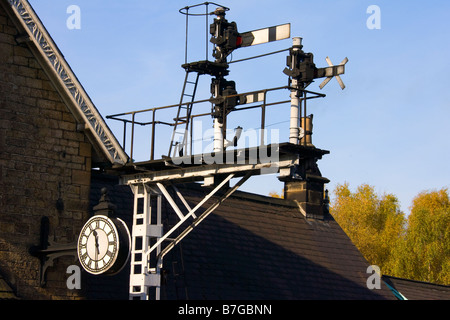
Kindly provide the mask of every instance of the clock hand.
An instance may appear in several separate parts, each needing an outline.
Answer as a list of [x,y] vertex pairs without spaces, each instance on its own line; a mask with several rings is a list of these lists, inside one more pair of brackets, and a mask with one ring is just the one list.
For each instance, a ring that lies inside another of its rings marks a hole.
[[95,238],[95,245],[96,249],[95,260],[99,260],[97,259],[99,254],[100,254],[99,247],[98,238],[98,234],[94,229],[93,234]]

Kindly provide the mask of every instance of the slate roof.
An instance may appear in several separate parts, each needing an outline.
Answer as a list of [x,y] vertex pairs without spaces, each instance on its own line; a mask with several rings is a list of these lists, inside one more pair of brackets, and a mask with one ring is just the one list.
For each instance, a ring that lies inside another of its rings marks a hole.
[[[238,191],[229,198],[171,251],[164,257],[164,273],[161,299],[310,299],[358,299],[396,299],[383,283],[381,290],[369,290],[366,285],[368,263],[332,217],[328,216],[325,220],[306,219],[299,211],[296,204],[291,202]],[[126,220],[131,218],[132,206],[132,195],[129,187],[110,184],[110,197]],[[206,190],[196,184],[177,186],[192,207],[202,199]],[[179,221],[170,206],[163,201],[165,229]],[[98,175],[93,177],[93,188],[98,191],[103,185],[113,182]],[[209,200],[202,208],[207,208],[213,200]]]
[[388,276],[383,276],[383,280],[394,290],[401,294],[401,298],[411,300],[450,300],[450,286],[441,285],[425,282],[405,279]]

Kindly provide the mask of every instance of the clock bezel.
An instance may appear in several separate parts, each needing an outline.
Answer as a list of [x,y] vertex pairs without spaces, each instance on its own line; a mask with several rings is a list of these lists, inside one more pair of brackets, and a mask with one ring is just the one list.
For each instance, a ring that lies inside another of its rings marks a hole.
[[[103,215],[95,215],[88,220],[84,225],[80,233],[77,244],[77,250],[78,258],[83,269],[89,273],[94,275],[107,274],[111,275],[116,274],[122,270],[129,258],[131,246],[131,237],[125,223],[120,218],[113,218]],[[100,268],[90,267],[90,261],[102,261],[107,254],[103,255],[102,259],[94,260],[89,255],[89,262],[88,264],[81,258],[88,252],[86,247],[86,253],[81,253],[83,247],[82,242],[83,237],[89,238],[89,236],[97,229],[92,229],[91,226],[95,220],[99,220],[108,224],[112,230],[111,232],[114,234],[114,245],[115,249],[109,261]],[[91,229],[89,235],[85,235],[88,228]]]

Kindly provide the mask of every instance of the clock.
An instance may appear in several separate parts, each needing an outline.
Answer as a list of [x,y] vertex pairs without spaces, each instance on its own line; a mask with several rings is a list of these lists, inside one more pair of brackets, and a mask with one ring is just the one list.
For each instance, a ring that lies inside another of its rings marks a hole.
[[86,271],[94,275],[105,274],[113,275],[121,271],[126,264],[129,258],[131,249],[131,239],[130,234],[126,225],[121,219],[109,217],[104,215],[95,215],[86,222],[82,229],[78,239],[77,248],[78,257],[81,265]]

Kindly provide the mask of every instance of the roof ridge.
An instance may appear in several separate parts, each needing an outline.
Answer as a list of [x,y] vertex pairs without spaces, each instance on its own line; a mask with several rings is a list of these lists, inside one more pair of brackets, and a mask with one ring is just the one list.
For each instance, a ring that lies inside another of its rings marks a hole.
[[[246,201],[250,201],[265,205],[289,208],[289,212],[282,211],[272,212],[267,213],[274,214],[280,216],[286,216],[305,219],[307,221],[308,225],[312,226],[312,221],[319,222],[328,223],[331,216],[323,218],[324,217],[318,218],[313,215],[306,214],[306,213],[296,200],[289,200],[282,198],[276,198],[269,196],[263,195],[241,190],[236,190],[228,199],[240,199]],[[201,184],[193,182],[195,183],[187,183],[177,186],[180,188],[187,188],[192,191],[203,192],[209,188],[207,187],[203,187]]]
[[403,278],[392,276],[387,275],[383,275],[383,277],[390,279],[398,280],[408,282],[413,282],[419,284],[435,286],[444,288],[450,290],[450,286],[436,283],[418,280]]
[[[240,198],[251,201],[267,204],[282,206],[292,208],[298,208],[294,201],[284,199],[280,198],[276,198],[268,196],[240,190],[236,190],[229,198]],[[203,187],[201,184],[193,182],[195,183],[185,183],[181,185],[178,185],[178,188],[183,188],[184,185],[191,190],[203,192],[209,188],[207,187]]]

